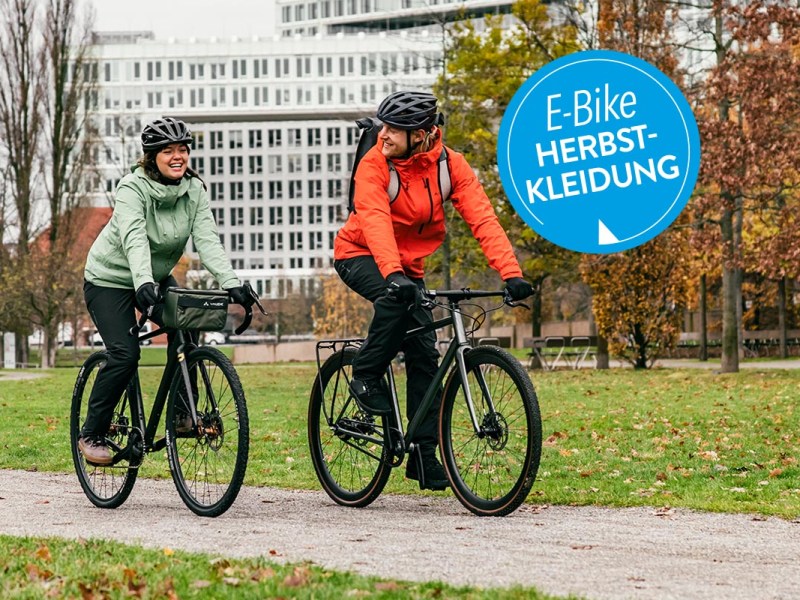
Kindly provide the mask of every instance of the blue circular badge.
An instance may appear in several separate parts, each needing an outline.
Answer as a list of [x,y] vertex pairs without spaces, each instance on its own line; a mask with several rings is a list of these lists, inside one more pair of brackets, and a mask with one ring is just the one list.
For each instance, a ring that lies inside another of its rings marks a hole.
[[688,104],[678,87],[665,75],[647,62],[623,53],[608,51],[585,51],[560,58],[536,72],[518,89],[503,117],[498,140],[497,158],[504,190],[516,211],[539,235],[560,246],[584,253],[611,253],[633,248],[650,240],[669,226],[684,208],[694,188],[700,164],[700,143],[696,122]]

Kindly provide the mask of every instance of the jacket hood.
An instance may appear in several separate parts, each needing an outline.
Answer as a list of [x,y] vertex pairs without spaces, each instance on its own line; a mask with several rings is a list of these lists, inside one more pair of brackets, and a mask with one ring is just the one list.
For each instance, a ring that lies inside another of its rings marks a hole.
[[191,178],[187,177],[183,177],[178,185],[165,185],[150,178],[141,167],[137,167],[133,172],[136,177],[144,184],[148,191],[149,197],[155,202],[162,207],[174,207],[178,199],[187,193],[191,184]]

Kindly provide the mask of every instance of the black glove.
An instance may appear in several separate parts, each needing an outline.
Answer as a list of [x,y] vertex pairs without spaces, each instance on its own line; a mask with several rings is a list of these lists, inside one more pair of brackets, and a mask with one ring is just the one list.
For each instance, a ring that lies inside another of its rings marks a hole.
[[136,290],[135,295],[136,301],[141,309],[145,314],[153,306],[159,302],[159,292],[158,285],[152,282],[148,282],[143,284]]
[[230,297],[233,302],[247,308],[254,304],[254,299],[248,285],[231,287],[226,290],[229,294]]
[[386,277],[388,285],[387,294],[394,299],[399,302],[411,304],[413,303],[416,309],[421,304],[422,296],[419,287],[402,272],[395,272]]
[[505,281],[507,289],[512,300],[522,300],[532,295],[533,293],[533,288],[531,284],[525,280],[519,277],[513,277],[506,280]]

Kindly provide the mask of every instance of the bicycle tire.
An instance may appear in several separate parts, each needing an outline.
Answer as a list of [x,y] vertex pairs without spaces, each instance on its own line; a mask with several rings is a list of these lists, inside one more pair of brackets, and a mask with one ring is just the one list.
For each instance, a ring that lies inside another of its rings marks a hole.
[[139,422],[138,405],[130,400],[135,392],[131,386],[126,389],[115,408],[110,430],[106,438],[121,448],[136,448],[136,455],[133,460],[124,460],[112,466],[100,466],[87,463],[78,447],[81,428],[86,418],[88,401],[98,373],[105,365],[108,359],[108,352],[102,351],[91,354],[81,367],[73,390],[70,415],[70,439],[73,462],[79,482],[87,498],[96,506],[102,508],[117,508],[126,501],[132,490],[136,480],[143,450],[141,433],[134,425]]
[[[527,373],[513,356],[499,347],[483,346],[470,350],[465,356],[467,376],[477,418],[485,435],[476,435],[468,410],[460,374],[456,368],[452,371],[446,383],[440,417],[440,441],[444,465],[455,495],[467,509],[479,516],[504,516],[514,511],[526,498],[534,482],[540,462],[542,438],[541,420],[537,397],[532,383]],[[491,411],[479,381],[479,375],[484,378],[496,411]]]
[[389,451],[383,443],[378,449],[377,444],[342,434],[338,435],[332,430],[333,426],[345,425],[365,434],[382,439],[388,421],[388,417],[379,417],[377,421],[360,410],[349,392],[352,364],[357,352],[357,348],[346,348],[331,355],[322,366],[312,388],[308,412],[308,437],[313,466],[323,489],[338,504],[351,507],[364,507],[372,503],[384,489],[391,472],[388,455]]
[[[188,370],[197,374],[196,409],[200,431],[176,432],[176,416],[186,414],[185,385],[181,371],[177,370],[173,378],[168,399],[166,423],[167,454],[171,473],[180,497],[190,510],[201,516],[216,517],[228,510],[238,495],[245,475],[249,452],[249,422],[244,392],[237,373],[228,358],[217,349],[201,347],[186,355]],[[216,403],[216,410],[211,401],[212,396]],[[202,375],[204,369],[208,378]]]

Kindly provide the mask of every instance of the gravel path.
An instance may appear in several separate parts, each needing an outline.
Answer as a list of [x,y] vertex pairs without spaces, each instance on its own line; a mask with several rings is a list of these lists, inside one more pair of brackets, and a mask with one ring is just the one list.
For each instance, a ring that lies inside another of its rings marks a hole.
[[171,481],[139,480],[128,502],[117,510],[99,510],[87,502],[74,475],[0,470],[0,534],[103,538],[157,548],[168,547],[243,557],[265,555],[271,560],[297,562],[308,560],[328,568],[409,580],[435,580],[486,587],[520,584],[554,594],[574,594],[593,599],[662,599],[671,598],[782,599],[797,598],[800,593],[800,522],[743,515],[713,514],[672,509],[664,512],[651,508],[613,509],[590,507],[524,507],[505,519],[472,517],[453,497],[383,496],[367,509],[349,509],[337,506],[322,492],[281,490],[272,488],[244,488],[231,510],[217,519],[198,518],[183,506]]

